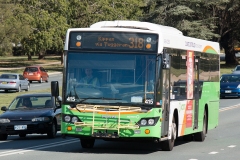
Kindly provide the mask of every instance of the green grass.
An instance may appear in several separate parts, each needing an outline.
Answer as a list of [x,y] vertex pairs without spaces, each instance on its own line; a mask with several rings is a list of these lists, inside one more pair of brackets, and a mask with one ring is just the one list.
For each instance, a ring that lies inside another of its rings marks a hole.
[[[38,56],[34,56],[33,55],[32,60],[28,61],[27,56],[11,57],[1,57],[0,55],[0,68],[17,68],[19,69],[0,70],[0,74],[5,73],[23,73],[24,68],[25,67],[30,65],[39,64],[43,66],[49,73],[54,72],[62,72],[63,67],[60,63],[60,56],[46,56],[44,60],[38,60]],[[6,94],[1,94],[0,103],[0,107],[4,106],[8,106],[15,97],[22,94],[34,93],[45,92],[50,92],[50,83],[48,89],[32,91],[30,87],[30,91],[26,92],[19,92],[15,93],[13,92]],[[55,62],[59,62],[58,64],[54,64],[48,65],[49,63],[53,63]],[[0,111],[0,115],[2,112],[3,111]],[[23,68],[19,68],[19,67],[23,67]]]
[[[63,67],[60,62],[60,56],[46,56],[45,59],[41,60],[38,59],[38,56],[34,56],[31,58],[33,59],[28,61],[27,56],[9,57],[1,57],[0,55],[0,68],[6,68],[3,70],[0,69],[0,74],[5,73],[23,73],[24,67],[32,65],[37,65],[35,64],[42,65],[49,73],[54,72],[61,72]],[[47,65],[50,63],[58,63],[56,64]],[[11,68],[16,68],[14,69],[9,69]]]

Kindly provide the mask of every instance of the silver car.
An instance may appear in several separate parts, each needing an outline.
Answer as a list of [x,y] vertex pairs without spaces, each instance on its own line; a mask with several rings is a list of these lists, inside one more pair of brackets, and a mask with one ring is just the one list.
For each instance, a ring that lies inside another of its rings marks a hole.
[[30,84],[27,78],[26,80],[21,74],[15,73],[5,73],[0,76],[0,90],[5,90],[3,91],[8,92],[8,90],[16,90],[16,92],[21,92],[21,90],[25,90],[28,91],[30,87]]
[[232,71],[233,74],[240,74],[240,65],[237,65]]

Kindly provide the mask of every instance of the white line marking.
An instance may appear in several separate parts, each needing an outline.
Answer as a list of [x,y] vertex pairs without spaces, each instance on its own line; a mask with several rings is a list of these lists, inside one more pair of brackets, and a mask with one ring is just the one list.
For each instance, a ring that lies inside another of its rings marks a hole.
[[208,154],[217,154],[219,152],[211,152]]
[[237,108],[239,108],[240,106],[240,104],[236,104],[238,105],[234,105],[232,106],[226,107],[219,109],[219,113],[220,112],[232,109]]
[[46,144],[36,146],[30,147],[29,147],[22,149],[11,150],[3,152],[0,152],[0,157],[11,155],[18,154],[23,154],[27,152],[38,150],[48,148],[54,147],[62,145],[67,144],[78,142],[80,141],[78,140],[64,140],[66,141],[57,142]]
[[231,145],[227,147],[232,148],[236,147],[236,145],[235,145]]

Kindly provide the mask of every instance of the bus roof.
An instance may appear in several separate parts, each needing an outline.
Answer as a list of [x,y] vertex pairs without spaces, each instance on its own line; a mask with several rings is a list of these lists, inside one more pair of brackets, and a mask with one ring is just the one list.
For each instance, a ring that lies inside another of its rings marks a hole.
[[[189,37],[183,35],[182,32],[175,28],[169,26],[165,26],[148,22],[133,21],[122,20],[118,20],[114,21],[102,21],[95,23],[90,26],[90,28],[69,28],[66,36],[66,40],[68,40],[69,36],[69,32],[74,31],[110,31],[117,32],[115,31],[122,32],[132,32],[151,33],[155,33],[159,35],[159,40],[158,53],[162,52],[163,48],[172,48],[185,50],[189,50],[203,52],[215,54],[220,54],[220,50],[219,43],[200,39]],[[67,50],[68,46],[68,43],[65,43],[65,48],[63,49]]]
[[116,21],[104,21],[98,22],[90,26],[90,28],[129,28],[138,29],[147,30],[156,31],[161,30],[163,32],[167,33],[183,35],[182,32],[175,28],[169,26],[165,26],[157,24],[147,22],[133,21],[120,20]]

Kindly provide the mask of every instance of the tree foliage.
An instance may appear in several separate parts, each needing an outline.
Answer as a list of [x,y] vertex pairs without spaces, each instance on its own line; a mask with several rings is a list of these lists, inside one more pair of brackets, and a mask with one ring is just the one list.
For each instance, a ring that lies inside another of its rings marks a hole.
[[0,0],[0,55],[6,55],[11,53],[12,44],[16,44],[21,43],[23,50],[22,54],[26,54],[30,60],[32,55],[39,55],[39,58],[43,58],[46,51],[51,50],[61,54],[63,50],[64,40],[67,28],[88,27],[92,24],[99,21],[118,20],[141,20],[174,27],[182,31],[184,35],[219,42],[226,54],[226,64],[238,64],[235,54],[234,47],[239,47],[240,37],[240,0],[150,0]]
[[239,7],[240,1],[238,0],[180,0],[149,0],[144,10],[145,15],[143,20],[164,25],[175,27],[182,31],[185,35],[202,39],[215,41],[219,42],[221,47],[225,49],[224,50],[226,55],[226,64],[237,64],[238,62],[235,56],[234,47],[239,40],[239,24],[240,20],[239,11]]

